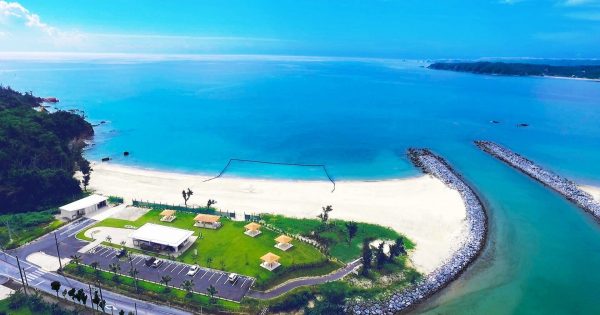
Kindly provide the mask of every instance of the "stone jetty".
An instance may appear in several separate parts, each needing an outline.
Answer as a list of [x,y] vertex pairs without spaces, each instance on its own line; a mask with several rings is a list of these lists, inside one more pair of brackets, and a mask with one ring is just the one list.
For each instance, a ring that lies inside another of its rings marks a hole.
[[588,193],[582,190],[573,182],[549,170],[543,168],[532,161],[496,143],[488,141],[476,141],[475,144],[481,149],[487,153],[495,157],[554,190],[584,210],[593,215],[596,219],[600,220],[600,204]]
[[485,244],[487,232],[487,218],[483,204],[476,194],[462,178],[445,160],[426,149],[409,149],[408,154],[412,162],[425,173],[435,176],[451,188],[456,190],[460,193],[466,208],[466,219],[467,227],[466,236],[451,257],[440,266],[411,287],[393,294],[386,301],[376,301],[346,304],[346,312],[352,314],[394,314],[408,309],[421,302],[447,285],[461,274],[478,256]]

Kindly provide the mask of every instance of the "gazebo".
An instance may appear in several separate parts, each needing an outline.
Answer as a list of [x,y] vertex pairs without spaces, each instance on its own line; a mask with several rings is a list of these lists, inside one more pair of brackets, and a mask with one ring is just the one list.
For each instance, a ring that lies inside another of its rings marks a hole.
[[244,226],[246,230],[244,233],[245,234],[251,237],[255,237],[261,233],[260,229],[261,227],[261,225],[257,223],[253,222],[252,222]]
[[171,210],[167,209],[165,210],[164,210],[159,214],[161,217],[160,221],[165,222],[171,222],[175,220],[176,218],[175,214],[176,212],[175,210]]
[[270,271],[272,271],[281,265],[279,262],[280,257],[270,252],[259,258],[263,261],[260,265],[262,267]]
[[293,240],[291,237],[282,234],[282,235],[279,236],[274,240],[278,243],[274,246],[277,248],[281,250],[286,251],[292,247],[293,245],[289,243]]
[[202,214],[198,214],[194,219],[195,222],[197,222],[193,225],[196,227],[200,227],[213,229],[217,229],[221,227],[221,223],[219,222],[220,218],[220,216],[216,215]]

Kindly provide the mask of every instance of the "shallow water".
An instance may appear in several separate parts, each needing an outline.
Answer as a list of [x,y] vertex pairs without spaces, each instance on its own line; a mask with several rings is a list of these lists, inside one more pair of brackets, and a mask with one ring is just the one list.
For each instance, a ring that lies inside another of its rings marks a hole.
[[[443,155],[472,183],[489,205],[491,227],[490,242],[482,257],[463,277],[434,299],[415,311],[431,314],[538,314],[560,313],[581,314],[600,313],[597,301],[600,291],[600,226],[580,210],[537,183],[477,150],[471,142],[477,138],[497,141],[558,172],[582,182],[600,185],[600,82],[535,78],[494,77],[427,70],[414,63],[393,63],[216,61],[212,62],[165,62],[137,64],[33,63],[0,63],[0,83],[19,89],[60,98],[59,108],[81,108],[93,122],[109,121],[97,129],[96,145],[87,153],[92,160],[111,155],[120,163],[145,167],[217,174],[231,157],[291,163],[324,164],[336,179],[373,179],[409,176],[418,173],[403,156],[407,147],[426,146]],[[267,177],[324,178],[321,168],[259,165],[234,162],[226,174]],[[127,159],[121,156],[121,151],[133,152]],[[531,127],[517,128],[517,123],[528,123]]]

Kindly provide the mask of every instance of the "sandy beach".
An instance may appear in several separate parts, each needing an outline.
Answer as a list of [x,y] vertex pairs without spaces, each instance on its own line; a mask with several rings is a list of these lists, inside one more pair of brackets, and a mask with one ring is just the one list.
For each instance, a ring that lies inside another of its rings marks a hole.
[[239,217],[243,212],[252,213],[271,213],[297,217],[314,218],[319,214],[322,206],[331,204],[334,209],[330,217],[378,224],[392,228],[404,234],[417,243],[417,248],[411,255],[412,262],[419,271],[426,273],[430,272],[448,258],[464,235],[465,223],[465,208],[458,192],[447,187],[440,181],[430,176],[420,176],[412,178],[375,181],[338,181],[335,192],[331,193],[332,183],[327,181],[299,181],[225,177],[206,182],[207,176],[149,170],[106,163],[94,163],[90,188],[99,193],[124,197],[126,200],[137,199],[168,203],[183,204],[181,191],[189,187],[195,192],[188,203],[202,205],[210,198],[217,200],[216,206],[223,210],[236,211]]
[[591,194],[594,199],[595,200],[599,202],[600,202],[600,187],[594,186],[584,185],[579,186],[579,188],[588,193]]

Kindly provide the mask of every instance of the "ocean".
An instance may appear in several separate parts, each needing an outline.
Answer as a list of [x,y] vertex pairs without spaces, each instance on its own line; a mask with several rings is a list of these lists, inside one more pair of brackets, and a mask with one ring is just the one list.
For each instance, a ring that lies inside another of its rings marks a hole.
[[[85,154],[94,161],[109,156],[117,163],[147,168],[217,175],[231,158],[302,164],[324,164],[333,178],[372,180],[413,176],[419,173],[404,156],[408,147],[427,147],[442,155],[473,184],[488,206],[491,227],[489,244],[481,257],[463,277],[414,312],[436,314],[580,314],[600,313],[597,297],[600,293],[600,227],[591,217],[539,184],[479,151],[472,142],[479,139],[496,141],[577,182],[600,185],[600,82],[528,77],[501,77],[428,70],[423,62],[378,60],[357,61],[341,60],[241,60],[126,62],[16,62],[0,61],[0,83],[41,96],[54,96],[60,99],[57,109],[82,109],[90,121],[97,124],[94,144]],[[322,168],[234,162],[224,175],[276,178],[326,179]]]

